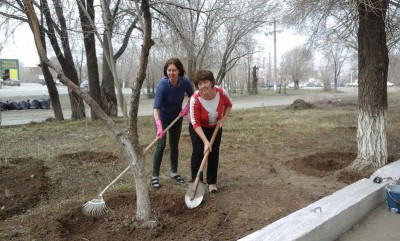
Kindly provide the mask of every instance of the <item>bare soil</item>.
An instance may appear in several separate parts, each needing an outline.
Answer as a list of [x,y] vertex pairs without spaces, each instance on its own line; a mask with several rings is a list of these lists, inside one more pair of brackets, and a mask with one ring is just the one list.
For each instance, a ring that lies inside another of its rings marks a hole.
[[[110,210],[107,214],[97,217],[86,217],[82,211],[82,205],[96,196],[127,164],[121,154],[109,147],[94,144],[89,148],[82,144],[82,150],[54,146],[56,155],[48,159],[38,159],[35,154],[17,153],[8,158],[0,156],[7,165],[0,167],[0,240],[7,240],[154,240],[237,240],[345,186],[362,178],[369,177],[372,172],[352,172],[345,169],[356,157],[355,119],[351,126],[337,131],[338,139],[320,133],[311,133],[306,136],[290,136],[291,142],[284,143],[284,148],[274,148],[268,143],[261,143],[256,134],[240,139],[235,128],[225,128],[224,132],[218,183],[218,190],[216,194],[205,193],[204,202],[198,208],[190,210],[185,206],[184,197],[188,184],[178,185],[168,178],[169,163],[164,159],[162,167],[164,174],[161,178],[162,188],[155,190],[149,187],[153,218],[156,222],[155,227],[144,227],[134,220],[136,200],[132,174],[128,173],[115,187],[107,192],[104,198]],[[319,103],[296,102],[291,106],[275,109],[280,112],[302,111],[317,108],[321,111],[340,108],[346,111],[351,110],[355,118],[357,107],[354,100],[340,103],[325,102]],[[190,139],[186,129],[181,138],[181,152],[185,154],[180,164],[181,173],[187,180],[189,171]],[[399,158],[399,134],[392,133],[388,134],[390,161]],[[48,141],[63,141],[55,129],[54,135],[43,137]],[[232,112],[232,119],[238,121],[243,118],[241,113]],[[17,140],[23,146],[29,144],[29,137]],[[38,125],[31,124],[24,127],[27,129],[35,127],[39,130]],[[325,145],[327,141],[329,147],[315,148],[316,145]],[[400,110],[391,109],[397,117]],[[278,135],[286,135],[291,132],[282,131]],[[347,142],[345,149],[339,140]],[[90,128],[84,135],[90,136]],[[147,154],[150,164],[151,154]],[[42,138],[37,134],[36,141]],[[271,143],[278,140],[270,139]],[[18,134],[23,136],[23,130]]]

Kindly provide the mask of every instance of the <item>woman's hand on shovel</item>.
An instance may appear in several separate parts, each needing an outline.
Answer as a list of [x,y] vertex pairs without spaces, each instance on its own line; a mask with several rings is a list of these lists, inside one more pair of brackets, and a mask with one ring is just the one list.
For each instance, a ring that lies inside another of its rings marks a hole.
[[204,156],[207,152],[209,152],[211,153],[212,149],[212,146],[211,146],[209,141],[208,140],[205,144],[204,142],[204,153],[203,151]]

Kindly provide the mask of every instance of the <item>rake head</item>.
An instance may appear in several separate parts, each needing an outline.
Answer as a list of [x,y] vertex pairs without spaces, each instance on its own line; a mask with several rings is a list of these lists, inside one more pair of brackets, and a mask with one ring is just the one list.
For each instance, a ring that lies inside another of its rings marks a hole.
[[85,215],[90,216],[99,216],[104,214],[109,210],[105,203],[104,199],[101,197],[97,198],[96,198],[89,201],[83,205],[83,211]]

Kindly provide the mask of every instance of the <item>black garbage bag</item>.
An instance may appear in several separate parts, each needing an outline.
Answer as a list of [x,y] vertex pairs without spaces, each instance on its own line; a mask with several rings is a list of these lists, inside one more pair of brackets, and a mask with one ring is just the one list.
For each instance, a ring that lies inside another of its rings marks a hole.
[[41,98],[39,102],[41,110],[42,109],[50,109],[50,98],[45,98],[47,99]]
[[10,110],[20,110],[21,108],[18,102],[17,102],[13,100],[7,100],[6,103],[7,109]]
[[18,102],[22,110],[25,110],[30,108],[30,103],[28,101],[22,100]]
[[4,111],[8,109],[5,108],[7,108],[5,103],[1,101],[0,102],[0,111]]
[[29,101],[30,105],[30,109],[39,109],[40,107],[39,101],[36,99],[31,100]]

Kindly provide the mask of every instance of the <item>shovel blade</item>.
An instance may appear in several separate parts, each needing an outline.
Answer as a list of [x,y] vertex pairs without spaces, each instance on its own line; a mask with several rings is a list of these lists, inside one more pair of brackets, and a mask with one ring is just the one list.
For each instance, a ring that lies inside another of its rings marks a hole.
[[185,195],[185,203],[188,208],[191,209],[198,207],[201,203],[202,202],[206,187],[206,183],[202,182],[200,182],[199,181],[198,186],[193,199],[192,200],[191,195],[193,190],[194,182],[189,182],[189,186]]

